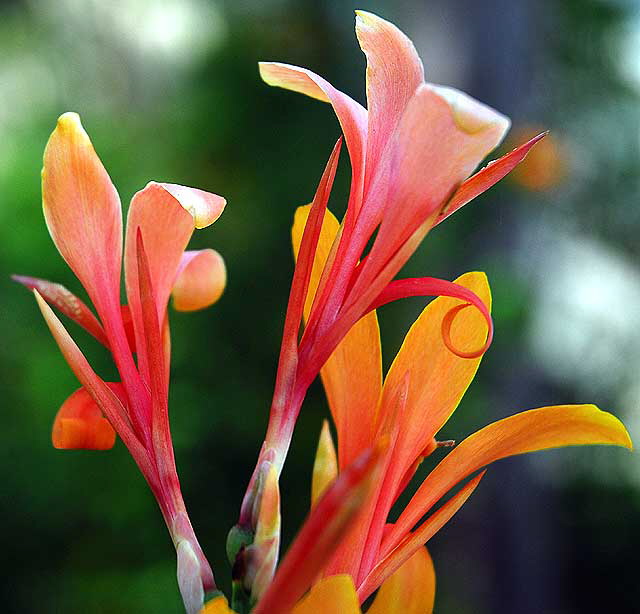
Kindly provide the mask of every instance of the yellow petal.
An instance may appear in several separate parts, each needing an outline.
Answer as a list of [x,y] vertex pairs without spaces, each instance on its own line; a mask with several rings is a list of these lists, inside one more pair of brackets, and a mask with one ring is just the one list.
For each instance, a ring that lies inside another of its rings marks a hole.
[[337,457],[328,422],[325,420],[322,427],[313,469],[311,503],[313,507],[329,485],[333,482],[338,473]]
[[491,463],[506,457],[551,448],[580,445],[615,445],[632,449],[632,442],[623,424],[612,414],[602,411],[593,405],[568,405],[545,407],[526,411],[493,423],[470,436],[451,451],[426,478],[383,541],[382,552],[383,556],[396,546],[419,520],[453,487],[467,476]]
[[227,599],[223,596],[218,596],[206,603],[204,607],[200,610],[200,614],[235,614],[235,611],[231,609],[228,605]]
[[303,599],[292,609],[292,614],[361,614],[358,598],[352,578],[348,575],[337,575],[325,578],[319,581]]
[[[356,459],[360,452],[373,443],[373,412],[379,400],[382,378],[380,336],[377,315],[374,311],[358,321],[335,350],[321,371],[321,376],[337,431],[339,467],[344,468]],[[304,310],[305,320],[309,315],[315,294],[321,278],[324,265],[329,255],[335,237],[339,229],[339,223],[333,214],[326,210],[317,249]],[[296,259],[310,207],[302,206],[296,210],[292,232],[292,240]]]
[[435,572],[432,560],[426,548],[422,547],[383,583],[368,614],[431,614],[433,610],[436,584]]
[[[480,363],[481,357],[471,359],[459,357],[447,349],[442,337],[441,324],[446,314],[461,302],[456,299],[440,297],[430,303],[423,311],[408,332],[386,378],[380,410],[379,421],[383,422],[386,415],[396,405],[395,400],[403,391],[406,385],[406,374],[409,373],[409,386],[398,441],[392,462],[400,481],[407,469],[412,466],[453,412],[473,379]],[[487,330],[486,321],[476,309],[462,309],[457,315],[452,325],[451,336],[454,346],[462,350],[479,348],[485,341]],[[461,276],[454,282],[473,291],[491,309],[491,295],[486,276],[482,273],[473,272]]]

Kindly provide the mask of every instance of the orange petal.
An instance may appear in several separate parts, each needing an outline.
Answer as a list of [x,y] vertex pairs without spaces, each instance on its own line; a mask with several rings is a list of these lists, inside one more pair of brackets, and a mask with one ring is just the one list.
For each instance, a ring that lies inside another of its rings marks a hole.
[[383,583],[371,607],[367,614],[431,614],[434,606],[436,583],[435,571],[432,560],[426,548],[421,547],[393,574]]
[[397,546],[407,533],[434,504],[456,484],[475,471],[495,461],[506,457],[545,449],[578,445],[616,445],[631,449],[632,445],[630,438],[623,424],[611,414],[600,410],[595,405],[566,405],[540,408],[523,412],[491,424],[470,436],[453,449],[436,467],[424,481],[383,541],[382,549],[384,555]]
[[[440,297],[429,303],[409,330],[398,353],[391,366],[385,381],[380,409],[380,421],[395,405],[397,396],[403,393],[406,373],[410,373],[408,396],[392,464],[398,482],[389,488],[394,491],[405,472],[411,467],[454,411],[474,377],[482,357],[470,359],[457,356],[448,350],[442,336],[441,325],[448,312],[461,303],[454,298]],[[466,309],[459,312],[452,324],[451,336],[454,346],[463,350],[479,348],[484,343],[487,331],[486,321],[476,309]],[[454,282],[474,292],[490,310],[491,304],[491,294],[486,276],[482,273],[472,272],[461,276]]]
[[338,467],[336,453],[331,434],[328,421],[324,420],[320,436],[313,468],[312,483],[311,506],[313,507],[322,495],[335,479],[338,474]]
[[120,277],[122,245],[122,216],[119,196],[81,124],[79,116],[74,113],[65,113],[59,119],[45,149],[42,176],[43,210],[49,231],[60,253],[84,286],[102,318],[119,308]]
[[132,429],[128,416],[127,410],[119,398],[112,390],[93,370],[80,350],[53,311],[36,290],[34,292],[38,305],[49,328],[65,359],[82,385],[89,393],[121,438],[138,464],[142,472],[153,487],[153,482],[155,471],[149,460],[148,454]]
[[148,382],[148,368],[145,354],[144,329],[139,294],[136,248],[136,235],[140,228],[146,251],[158,316],[158,323],[164,323],[167,302],[176,278],[184,251],[195,228],[212,223],[222,212],[225,202],[222,197],[193,188],[175,185],[150,182],[145,188],[134,195],[128,212],[124,262],[127,293],[135,334],[140,371]]
[[360,507],[369,494],[378,474],[383,447],[368,450],[350,466],[342,472],[321,498],[311,512],[280,566],[273,581],[254,610],[254,614],[288,614],[297,601],[301,598],[315,579],[337,546],[359,516]]
[[[372,311],[354,325],[334,351],[321,370],[321,376],[337,431],[339,467],[343,468],[350,464],[362,451],[373,443],[373,418],[382,385],[382,366],[379,325],[376,313]],[[333,214],[326,210],[305,304],[304,316],[308,317],[323,270],[339,228],[339,223]],[[292,241],[296,258],[310,208],[304,205],[296,210],[292,232]]]
[[345,574],[327,577],[319,581],[311,590],[292,610],[292,614],[361,614],[357,593],[351,576]]
[[86,389],[80,388],[67,398],[58,411],[54,423],[52,431],[52,442],[54,447],[58,449],[87,449],[104,450],[111,449],[115,443],[116,435],[114,430]]
[[228,601],[224,596],[220,595],[220,596],[214,598],[207,602],[203,608],[201,609],[199,614],[237,614],[228,605]]
[[173,307],[178,311],[192,311],[202,309],[214,304],[219,299],[223,292],[226,284],[226,268],[222,256],[216,251],[212,249],[204,249],[199,251],[188,251],[183,254],[179,272],[172,289]]
[[390,137],[395,129],[409,101],[417,88],[424,80],[423,66],[412,42],[394,25],[369,12],[356,11],[356,34],[360,45],[367,58],[366,80],[367,84],[368,130],[365,189]]
[[269,85],[280,87],[303,94],[322,101],[331,103],[340,123],[348,148],[353,174],[350,199],[353,203],[354,214],[357,212],[362,194],[362,183],[364,179],[365,155],[367,136],[367,111],[358,103],[342,92],[336,89],[324,79],[311,71],[306,69],[286,64],[269,62],[260,62],[259,67],[261,78]]
[[[470,481],[425,521],[415,532],[407,534],[400,544],[383,558],[377,564],[358,587],[358,594],[361,602],[367,598],[421,549],[423,545],[441,529],[464,504],[477,487],[484,474],[484,472]],[[390,531],[394,528],[392,524]]]

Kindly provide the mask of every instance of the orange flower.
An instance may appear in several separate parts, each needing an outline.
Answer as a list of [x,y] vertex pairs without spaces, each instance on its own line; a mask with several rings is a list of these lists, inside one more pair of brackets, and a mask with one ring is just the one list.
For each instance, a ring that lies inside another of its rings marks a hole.
[[[38,278],[14,276],[15,280],[33,290],[44,317],[62,353],[83,386],[66,400],[56,416],[52,433],[53,446],[62,449],[110,449],[115,443],[116,431],[129,450],[156,497],[177,552],[179,584],[188,612],[198,612],[205,592],[215,587],[213,574],[192,529],[180,489],[169,426],[168,403],[170,344],[167,304],[172,293],[176,309],[191,310],[209,306],[220,296],[225,284],[224,262],[215,250],[184,251],[195,228],[205,227],[217,220],[227,202],[221,196],[178,185],[152,182],[134,195],[129,209],[123,255],[122,216],[119,196],[75,113],[61,115],[46,147],[42,175],[43,206],[46,222],[54,243],[87,292],[96,309],[97,317],[82,301],[63,286]],[[83,327],[110,351],[122,382],[106,383],[97,375],[53,311],[51,305]],[[121,271],[123,264],[128,305],[120,305]]]

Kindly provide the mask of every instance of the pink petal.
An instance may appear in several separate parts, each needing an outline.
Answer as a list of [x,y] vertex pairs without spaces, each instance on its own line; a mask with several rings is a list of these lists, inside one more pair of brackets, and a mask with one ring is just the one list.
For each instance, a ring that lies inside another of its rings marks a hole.
[[[156,303],[158,322],[164,322],[167,303],[178,272],[183,254],[195,227],[209,224],[219,216],[224,206],[224,199],[216,195],[183,186],[150,182],[145,188],[134,195],[128,214],[125,247],[125,277],[128,301],[134,328],[137,348],[141,350],[146,347],[142,337],[144,328],[139,295],[136,248],[136,235],[139,228],[145,245]],[[148,370],[144,351],[140,351],[138,358],[140,371],[148,382]]]
[[356,11],[356,32],[361,48],[367,59],[367,104],[369,115],[366,166],[365,193],[372,178],[372,174],[409,101],[418,87],[424,80],[423,66],[412,42],[394,25],[369,12]]
[[60,117],[45,149],[42,176],[43,208],[48,229],[60,253],[86,289],[103,322],[106,317],[114,317],[119,311],[119,299],[122,244],[122,217],[119,197],[76,113],[66,113]]
[[311,71],[303,68],[281,63],[261,62],[259,68],[262,79],[269,85],[280,87],[304,94],[313,98],[332,104],[341,126],[349,152],[352,169],[352,178],[351,191],[349,199],[354,216],[360,206],[362,196],[365,167],[365,152],[367,141],[367,111],[358,103],[342,92],[336,89],[324,79]]
[[548,133],[542,133],[500,158],[491,162],[481,170],[462,183],[437,218],[435,224],[438,224],[466,204],[491,187],[509,173],[524,160],[530,149]]

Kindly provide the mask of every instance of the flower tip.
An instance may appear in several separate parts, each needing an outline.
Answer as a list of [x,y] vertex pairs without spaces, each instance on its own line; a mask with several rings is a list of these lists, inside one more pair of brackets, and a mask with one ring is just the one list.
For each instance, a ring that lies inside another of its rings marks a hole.
[[482,131],[493,130],[496,134],[496,145],[500,142],[509,129],[511,123],[509,118],[490,107],[474,99],[463,92],[452,87],[428,84],[424,84],[422,87],[429,89],[441,97],[449,105],[454,120],[458,128],[468,134],[476,134]]

